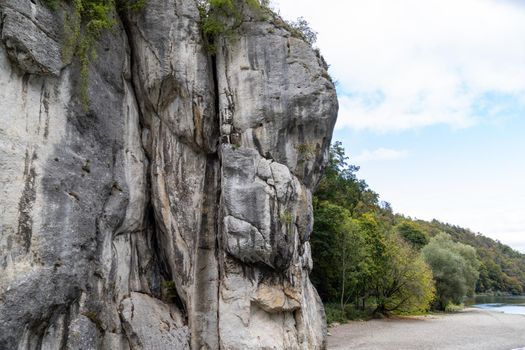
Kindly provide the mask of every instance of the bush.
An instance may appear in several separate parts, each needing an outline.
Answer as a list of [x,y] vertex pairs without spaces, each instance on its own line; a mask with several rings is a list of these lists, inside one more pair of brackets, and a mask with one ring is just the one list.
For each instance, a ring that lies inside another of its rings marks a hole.
[[344,312],[342,312],[339,304],[335,303],[328,303],[324,305],[328,325],[335,323],[345,323],[351,320],[368,320],[372,318],[373,312],[373,308],[367,308],[363,310],[355,308],[353,305],[346,305]]
[[300,37],[305,40],[308,44],[313,45],[317,40],[317,32],[313,31],[309,24],[303,17],[299,17],[296,21],[288,23],[293,30],[292,34]]
[[454,313],[462,311],[464,308],[465,307],[463,303],[461,304],[448,303],[445,307],[444,310],[445,312]]
[[342,312],[339,305],[337,304],[331,303],[327,303],[324,305],[327,322],[328,326],[336,322],[339,323],[344,323],[348,321],[346,314]]
[[198,0],[197,3],[201,19],[200,26],[207,43],[206,47],[209,52],[215,54],[217,47],[217,40],[220,38],[230,38],[234,35],[235,31],[242,23],[244,13],[246,8],[261,15],[267,8],[257,0]]

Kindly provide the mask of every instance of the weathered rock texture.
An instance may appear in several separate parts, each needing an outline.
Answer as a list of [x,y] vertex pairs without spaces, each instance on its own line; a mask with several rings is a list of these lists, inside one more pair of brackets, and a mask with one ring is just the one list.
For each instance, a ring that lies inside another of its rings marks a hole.
[[323,349],[326,333],[323,307],[308,277],[312,264],[308,240],[312,229],[311,193],[324,165],[337,110],[336,94],[322,58],[305,42],[271,21],[247,15],[233,37],[219,41],[214,55],[207,51],[199,27],[199,13],[193,0],[150,0],[141,11],[115,15],[118,26],[100,37],[97,60],[91,65],[88,91],[90,104],[87,112],[79,103],[79,66],[76,59],[65,63],[60,59],[66,10],[53,11],[34,0],[0,0],[0,349]]

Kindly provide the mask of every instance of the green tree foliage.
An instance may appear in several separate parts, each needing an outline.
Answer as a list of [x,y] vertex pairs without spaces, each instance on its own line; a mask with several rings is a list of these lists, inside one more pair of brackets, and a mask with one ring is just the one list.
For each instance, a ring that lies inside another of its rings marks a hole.
[[413,221],[405,220],[396,226],[396,230],[403,239],[411,244],[415,249],[420,249],[427,244],[429,240],[428,235],[421,226],[417,223]]
[[477,258],[475,248],[461,243],[455,243],[447,233],[441,233],[431,239],[428,245],[423,248],[422,253],[425,260],[431,266],[436,284],[438,307],[443,310],[451,303],[458,304],[462,303],[465,297],[473,295],[479,274],[479,268],[480,264]]
[[259,18],[264,18],[265,15],[271,12],[267,6],[267,1],[249,0],[197,0],[197,4],[201,19],[201,30],[206,40],[207,48],[210,53],[215,54],[217,47],[217,41],[220,39],[231,39],[234,35],[238,27],[242,24],[244,15],[249,12]]
[[432,271],[418,252],[414,251],[410,246],[395,235],[389,235],[386,240],[386,248],[384,254],[377,261],[381,262],[381,274],[375,276],[380,277],[375,279],[374,278],[377,304],[375,312],[379,314],[424,312],[428,310],[431,302],[433,301],[435,291]]
[[[449,234],[454,241],[469,245],[475,248],[479,259],[481,263],[480,270],[480,275],[476,287],[476,293],[505,293],[519,295],[525,291],[525,255],[518,252],[499,242],[480,234],[476,234],[467,229],[434,220],[430,222],[422,221],[416,221],[430,236],[434,236],[442,232]],[[406,218],[399,217],[399,220],[405,220]]]
[[233,28],[241,23],[242,19],[241,12],[233,1],[234,0],[198,0],[198,6],[201,17],[201,29],[206,38],[211,42],[214,42],[219,36],[229,36],[232,34]]
[[348,315],[362,317],[375,311],[379,313],[402,313],[425,310],[434,292],[431,276],[436,286],[437,297],[435,306],[442,309],[450,309],[450,303],[460,303],[467,296],[477,293],[502,293],[521,294],[525,289],[525,256],[498,242],[460,227],[442,223],[436,220],[430,221],[414,220],[398,214],[394,215],[388,203],[380,202],[378,194],[371,190],[365,182],[357,178],[359,168],[350,164],[341,143],[335,141],[330,150],[330,158],[324,175],[314,196],[314,231],[311,239],[314,267],[311,277],[323,300],[327,305],[328,315],[342,321]]
[[317,32],[316,32],[311,28],[309,24],[304,18],[305,17],[300,17],[296,19],[298,20],[288,23],[293,30],[295,34],[303,38],[308,44],[313,45],[317,40]]
[[356,217],[363,213],[377,211],[378,203],[378,195],[369,189],[368,186],[364,180],[358,180],[356,174],[359,170],[359,167],[349,164],[348,159],[340,142],[336,142],[331,146],[329,162],[327,166],[323,177],[320,182],[315,196],[321,200],[326,200],[345,208],[350,211],[351,215]]
[[320,201],[315,200],[316,228],[317,239],[312,240],[313,249],[318,255],[319,267],[314,271],[312,278],[315,284],[319,286],[319,293],[324,299],[333,301],[337,300],[343,310],[348,302],[353,301],[357,298],[361,285],[368,275],[369,258],[365,238],[359,231],[359,222],[353,219],[347,210],[339,206],[326,201]]
[[419,253],[401,239],[394,228],[395,221],[390,206],[386,203],[380,203],[378,195],[369,189],[365,182],[357,179],[356,174],[358,168],[349,164],[340,143],[335,143],[331,148],[329,165],[314,197],[314,232],[311,240],[314,263],[314,269],[311,276],[324,302],[338,303],[340,312],[346,312],[348,304],[353,305],[353,309],[367,310],[381,314],[416,312],[426,310],[433,298],[434,292],[431,270],[422,259]]
[[361,219],[361,231],[365,234],[370,252],[370,273],[366,281],[367,293],[375,299],[376,308],[373,312],[382,314],[399,313],[413,313],[427,310],[434,296],[434,288],[431,270],[421,257],[419,253],[415,251],[394,232],[386,231],[386,227],[381,225],[372,214],[364,214]]

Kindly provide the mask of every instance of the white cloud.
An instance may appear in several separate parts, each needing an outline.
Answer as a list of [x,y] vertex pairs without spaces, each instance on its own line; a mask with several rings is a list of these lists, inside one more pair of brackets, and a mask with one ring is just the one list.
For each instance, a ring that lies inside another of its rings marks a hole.
[[[508,140],[497,131],[479,137],[490,128],[478,128],[479,134],[465,133],[465,143],[454,142],[448,145],[446,136],[438,149],[422,138],[402,140],[398,132],[393,135],[371,135],[359,131],[370,130],[381,133],[428,127],[439,124],[461,129],[480,123],[496,126],[499,131],[522,127],[516,120],[523,117],[525,106],[525,0],[323,0],[273,0],[285,18],[292,19],[303,16],[318,33],[318,45],[331,67],[330,72],[338,84],[340,111],[337,128],[347,127],[354,130],[338,131],[339,135],[347,134],[346,138],[365,143],[368,149],[350,162],[363,162],[359,175],[400,213],[427,219],[435,218],[481,232],[525,251],[525,169],[523,165],[523,143],[510,134]],[[379,151],[373,141],[380,138],[393,148],[411,148],[411,154]],[[373,161],[408,157],[405,162]],[[418,132],[405,135],[432,135]]]
[[[285,18],[305,17],[318,32],[318,44],[331,66],[331,72],[339,84],[341,109],[337,127],[386,131],[423,127],[438,124],[444,124],[459,128],[471,126],[482,118],[474,107],[481,102],[486,102],[486,94],[513,95],[517,101],[525,102],[525,7],[516,2],[501,0],[349,0],[325,0],[322,5],[316,0],[296,0],[275,0]],[[490,110],[497,111],[498,99],[492,99],[487,102],[493,106]]]
[[459,104],[453,108],[452,100],[448,105],[439,103],[432,108],[427,108],[430,102],[421,97],[419,101],[408,101],[389,96],[382,102],[375,106],[370,106],[359,97],[349,97],[344,95],[339,97],[339,101],[340,107],[337,126],[340,128],[347,127],[357,130],[370,129],[383,132],[390,131],[395,131],[428,126],[436,124],[445,124],[450,125],[456,128],[462,128],[470,126],[476,122],[473,116],[462,114],[462,109],[470,107]]
[[360,163],[371,161],[393,160],[397,160],[408,157],[408,151],[404,150],[399,150],[383,148],[379,148],[371,151],[369,150],[364,150],[358,155],[352,159],[353,162]]

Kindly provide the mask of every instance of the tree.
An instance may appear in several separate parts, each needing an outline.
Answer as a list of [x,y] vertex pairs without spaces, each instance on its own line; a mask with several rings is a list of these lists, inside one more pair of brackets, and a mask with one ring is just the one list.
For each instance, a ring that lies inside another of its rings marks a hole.
[[427,311],[434,297],[435,290],[430,268],[418,253],[396,235],[392,233],[385,232],[371,215],[363,215],[363,230],[367,233],[372,254],[372,267],[373,274],[370,280],[370,286],[377,303],[375,313],[386,315],[394,312],[401,313]]
[[360,286],[368,274],[369,259],[366,244],[364,238],[359,230],[358,221],[348,216],[341,226],[341,230],[339,240],[339,246],[335,247],[336,255],[340,263],[340,307],[342,312],[344,312],[347,304],[351,301],[356,300],[359,296]]
[[379,209],[378,202],[378,195],[369,189],[365,181],[357,179],[356,174],[360,167],[348,164],[348,159],[340,142],[335,142],[331,147],[329,161],[323,177],[320,182],[316,194],[317,198],[336,204],[350,211],[351,217],[356,217],[361,214]]
[[451,303],[460,304],[466,296],[473,295],[479,274],[480,264],[476,256],[476,252],[473,247],[459,243],[455,243],[449,235],[445,233],[441,233],[431,239],[428,245],[422,249],[422,253],[425,260],[431,267],[436,285],[437,293],[437,307],[443,310]]
[[317,38],[317,32],[311,29],[310,25],[309,24],[304,18],[305,17],[299,17],[296,21],[292,22],[289,23],[292,29],[299,33],[304,39],[308,44],[312,45],[316,42]]
[[396,226],[396,230],[403,239],[411,244],[414,248],[419,249],[423,247],[427,244],[429,240],[428,236],[424,231],[422,227],[415,222],[406,220]]
[[351,217],[348,210],[326,201],[315,201],[314,212],[315,218],[314,233],[311,240],[313,257],[318,263],[312,272],[312,280],[318,287],[318,292],[324,300],[338,301],[343,312],[348,302],[355,299],[359,283],[364,278],[363,274],[366,269],[366,242],[360,233],[357,221]]
[[[475,248],[479,259],[482,263],[480,270],[480,276],[476,288],[476,293],[491,293],[495,292],[514,293],[521,294],[520,290],[525,290],[525,254],[520,253],[501,243],[477,233],[475,233],[467,229],[434,220],[430,222],[417,221],[417,224],[423,227],[425,232],[429,233],[431,237],[443,232],[450,234],[454,241],[469,245]],[[398,216],[399,221],[405,220],[406,218]]]
[[417,253],[407,244],[402,241],[393,230],[396,219],[389,204],[385,202],[379,202],[379,196],[369,189],[365,181],[357,179],[356,174],[359,168],[349,164],[341,144],[337,142],[330,149],[329,163],[314,198],[314,229],[311,238],[313,259],[315,263],[311,278],[324,302],[337,303],[340,311],[345,312],[348,304],[353,302],[356,309],[365,311],[367,300],[369,305],[378,305],[377,312],[384,313],[409,312],[427,309],[434,293],[430,269]]
[[[400,214],[395,214],[388,203],[379,201],[379,195],[371,190],[364,180],[357,179],[358,166],[351,165],[340,142],[336,142],[331,146],[329,162],[314,197],[314,228],[311,238],[314,267],[311,275],[312,281],[332,315],[340,316],[340,309],[345,309],[345,313],[364,316],[375,307],[378,313],[401,313],[425,309],[425,305],[432,295],[432,283],[427,265],[430,265],[437,294],[436,307],[444,309],[449,303],[461,303],[465,297],[476,292],[504,292],[519,294],[525,290],[525,256],[498,242],[460,227],[433,220],[429,222],[420,220],[413,220]],[[350,300],[355,304],[351,308]]]

